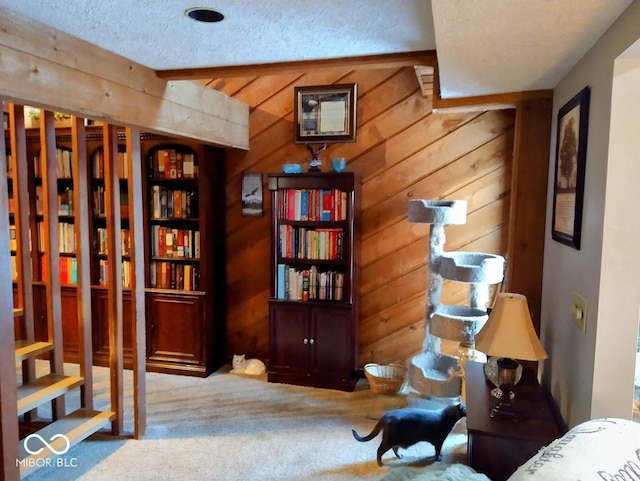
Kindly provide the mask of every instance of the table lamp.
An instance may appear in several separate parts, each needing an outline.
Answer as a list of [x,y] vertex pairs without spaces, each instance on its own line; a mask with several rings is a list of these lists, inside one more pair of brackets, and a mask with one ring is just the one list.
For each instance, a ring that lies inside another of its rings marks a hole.
[[494,358],[489,360],[485,366],[485,373],[496,387],[491,393],[500,400],[491,410],[490,417],[506,417],[518,419],[511,403],[514,397],[512,389],[520,379],[523,367],[515,360],[539,361],[548,357],[536,334],[530,314],[526,297],[520,294],[510,293],[499,293],[487,321],[481,330],[475,335],[475,343],[476,349]]

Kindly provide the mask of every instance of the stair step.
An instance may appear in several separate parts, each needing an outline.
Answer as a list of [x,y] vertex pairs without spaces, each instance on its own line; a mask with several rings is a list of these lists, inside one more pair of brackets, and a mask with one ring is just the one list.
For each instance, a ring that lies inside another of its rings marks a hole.
[[72,389],[83,384],[84,378],[77,376],[68,376],[56,374],[48,374],[33,381],[18,387],[18,416],[64,394]]
[[15,354],[16,362],[19,362],[29,358],[34,358],[40,355],[53,349],[53,344],[48,342],[37,342],[29,343],[23,340],[17,340],[15,343]]
[[[60,453],[77,444],[109,424],[115,417],[115,413],[84,409],[79,409],[35,432],[56,451]],[[47,459],[55,457],[56,453],[52,452],[42,441],[37,438],[26,438],[19,443],[19,453],[20,475],[23,478],[38,468],[47,465]],[[35,451],[43,448],[41,452],[34,454],[29,453],[25,447],[25,439],[30,450]],[[71,462],[70,458],[63,458],[60,462]],[[56,436],[62,434],[68,439]]]

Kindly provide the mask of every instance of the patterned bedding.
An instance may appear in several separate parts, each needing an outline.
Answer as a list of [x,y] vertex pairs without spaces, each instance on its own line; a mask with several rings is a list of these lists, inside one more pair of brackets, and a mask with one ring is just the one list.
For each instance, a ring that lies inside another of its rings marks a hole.
[[640,424],[629,420],[610,418],[604,418],[587,421],[575,427],[543,449],[516,470],[508,481],[572,481],[609,480],[640,481]]

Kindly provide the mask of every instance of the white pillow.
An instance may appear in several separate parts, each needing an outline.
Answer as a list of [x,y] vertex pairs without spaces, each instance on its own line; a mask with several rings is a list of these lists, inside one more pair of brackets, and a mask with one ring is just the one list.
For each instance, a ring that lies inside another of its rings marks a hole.
[[629,420],[612,418],[604,418],[584,422],[578,425],[540,451],[517,469],[508,481],[577,481],[640,480],[640,424]]

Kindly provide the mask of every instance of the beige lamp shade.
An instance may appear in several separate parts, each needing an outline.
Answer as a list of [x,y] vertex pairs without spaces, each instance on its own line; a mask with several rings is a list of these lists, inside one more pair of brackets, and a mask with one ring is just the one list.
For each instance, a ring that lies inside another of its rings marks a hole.
[[534,361],[544,359],[548,357],[536,334],[530,314],[526,297],[520,294],[510,293],[499,293],[485,325],[475,336],[475,348],[489,356]]

